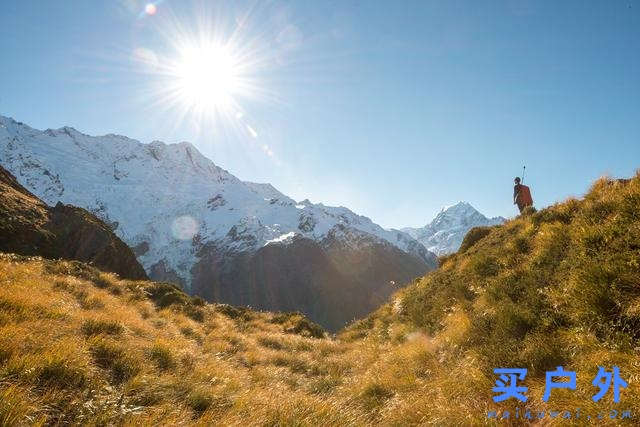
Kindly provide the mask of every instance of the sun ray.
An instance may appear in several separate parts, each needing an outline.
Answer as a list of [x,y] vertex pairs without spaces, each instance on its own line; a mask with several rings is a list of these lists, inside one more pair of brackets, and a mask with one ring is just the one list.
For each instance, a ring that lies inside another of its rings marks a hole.
[[153,17],[153,27],[163,36],[165,43],[164,54],[151,54],[144,50],[139,50],[133,60],[140,62],[145,71],[154,74],[152,86],[146,91],[154,107],[178,112],[181,119],[194,119],[200,122],[233,127],[237,130],[246,132],[245,124],[240,122],[238,113],[247,120],[247,110],[241,105],[249,101],[264,99],[272,100],[276,98],[257,77],[272,61],[265,48],[265,41],[255,36],[251,37],[250,19],[255,8],[250,8],[234,19],[228,13],[221,13],[209,6],[203,6],[190,20],[178,15],[165,3],[163,9]]

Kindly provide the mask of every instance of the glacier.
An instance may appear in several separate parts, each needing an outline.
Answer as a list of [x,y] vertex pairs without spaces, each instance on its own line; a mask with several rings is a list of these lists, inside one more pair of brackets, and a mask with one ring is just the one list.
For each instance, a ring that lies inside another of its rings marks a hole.
[[188,290],[191,282],[191,269],[198,260],[198,250],[208,244],[214,244],[228,253],[250,252],[275,242],[283,243],[295,236],[302,236],[320,242],[329,235],[354,235],[334,232],[337,225],[345,226],[392,245],[430,264],[435,258],[421,243],[404,231],[384,229],[365,216],[359,215],[344,207],[331,207],[305,200],[298,203],[269,184],[242,181],[201,154],[193,144],[186,142],[169,144],[159,141],[144,143],[119,135],[90,136],[67,126],[57,129],[38,130],[7,117],[0,116],[0,163],[17,177],[18,181],[52,207],[59,201],[87,209],[109,224],[118,236],[132,248],[147,272],[170,271]]

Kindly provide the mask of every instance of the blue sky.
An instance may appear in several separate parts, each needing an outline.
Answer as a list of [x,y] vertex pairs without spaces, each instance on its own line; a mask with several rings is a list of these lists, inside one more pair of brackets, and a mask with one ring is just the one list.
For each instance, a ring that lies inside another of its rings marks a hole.
[[[89,134],[119,133],[147,142],[157,139],[167,142],[190,141],[214,162],[244,180],[269,182],[293,198],[346,206],[388,227],[423,226],[444,206],[466,199],[487,215],[513,216],[512,181],[525,164],[535,203],[540,207],[586,191],[592,180],[603,174],[628,176],[640,166],[640,2],[633,0],[600,2],[570,1],[323,1],[200,2],[167,0],[157,3],[155,15],[145,13],[146,1],[49,1],[3,1],[0,15],[1,51],[0,113],[42,129],[69,125]],[[249,89],[235,95],[235,110],[226,114],[197,114],[160,96],[171,77],[158,72],[156,63],[176,58],[176,39],[196,37],[207,30],[241,54]]]

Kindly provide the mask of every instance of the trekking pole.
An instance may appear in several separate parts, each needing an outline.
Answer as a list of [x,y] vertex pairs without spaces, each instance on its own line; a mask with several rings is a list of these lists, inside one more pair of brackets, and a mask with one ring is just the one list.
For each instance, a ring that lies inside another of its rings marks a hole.
[[525,171],[526,167],[527,166],[523,166],[523,172],[521,181],[523,185],[524,183]]

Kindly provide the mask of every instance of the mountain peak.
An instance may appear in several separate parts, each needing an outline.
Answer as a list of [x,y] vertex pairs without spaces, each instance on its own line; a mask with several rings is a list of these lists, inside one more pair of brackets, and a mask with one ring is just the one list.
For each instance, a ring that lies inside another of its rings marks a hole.
[[12,118],[7,116],[0,115],[0,124],[10,123],[16,121]]
[[20,131],[24,132],[24,130],[29,131],[33,129],[22,122],[17,121],[11,117],[5,116],[0,115],[0,128],[4,128],[10,131]]
[[421,228],[407,228],[403,230],[423,244],[429,250],[439,255],[441,255],[457,251],[464,237],[469,230],[474,227],[500,224],[506,220],[502,217],[488,218],[480,212],[468,202],[464,201],[460,201],[455,204],[443,207],[433,220],[425,226]]
[[460,214],[466,214],[479,213],[479,211],[469,203],[465,201],[460,201],[452,205],[444,206],[440,211],[440,213]]
[[148,144],[116,135],[95,136],[85,135],[69,127],[44,132],[16,124],[11,121],[0,133],[0,162],[37,196],[52,206],[60,201],[87,209],[109,224],[116,224],[115,233],[137,250],[141,262],[153,276],[181,282],[189,287],[194,274],[191,269],[200,259],[200,252],[204,246],[219,248],[226,253],[256,252],[268,242],[291,233],[297,233],[316,242],[322,241],[336,224],[343,224],[391,243],[411,257],[417,257],[424,267],[432,266],[432,255],[418,242],[409,236],[383,229],[368,218],[358,215],[346,208],[315,204],[308,200],[297,203],[270,184],[244,182],[218,166],[189,142],[167,143],[156,140]]

